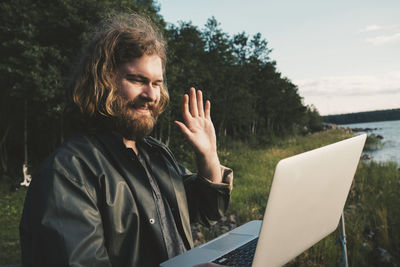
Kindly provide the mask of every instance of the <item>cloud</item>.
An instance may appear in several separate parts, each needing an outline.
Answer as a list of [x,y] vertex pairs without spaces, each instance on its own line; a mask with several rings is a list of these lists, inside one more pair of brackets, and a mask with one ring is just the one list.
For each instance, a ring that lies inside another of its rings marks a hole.
[[382,45],[391,42],[399,41],[400,39],[400,32],[390,35],[384,35],[371,38],[367,38],[366,41],[368,43],[370,43],[374,45]]
[[351,95],[360,95],[383,94],[390,94],[394,92],[400,92],[400,71],[396,72],[392,72],[379,75],[364,75],[342,76],[324,77],[317,79],[310,79],[294,81],[294,83],[298,86],[302,93],[309,95]]
[[[398,41],[400,40],[400,25],[383,25],[371,24],[360,30],[359,31],[359,32],[364,33],[371,33],[376,35],[372,37],[370,37],[365,39],[366,42],[376,46]],[[379,37],[377,34],[380,33]]]
[[369,25],[359,31],[359,32],[363,32],[380,31],[387,30],[400,29],[400,25],[394,25],[382,26],[374,24],[373,25]]
[[377,25],[371,25],[367,26],[364,28],[359,31],[361,32],[367,32],[374,31],[382,29],[382,27]]
[[338,113],[356,112],[361,111],[392,108],[400,108],[400,71],[376,75],[339,76],[329,77],[322,77],[318,79],[297,80],[293,81],[298,87],[300,95],[304,98],[305,104],[314,104],[322,115]]
[[305,104],[309,105],[313,104],[317,109],[321,115],[341,114],[368,111],[378,110],[393,109],[400,109],[400,92],[392,95],[381,95],[359,96],[348,96],[326,97],[321,96],[307,97],[304,100]]

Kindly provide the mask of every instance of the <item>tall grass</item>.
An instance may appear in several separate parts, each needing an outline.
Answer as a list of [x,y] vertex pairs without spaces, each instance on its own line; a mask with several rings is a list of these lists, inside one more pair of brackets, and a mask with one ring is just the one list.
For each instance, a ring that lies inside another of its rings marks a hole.
[[366,265],[373,263],[377,266],[400,266],[400,174],[397,164],[391,162],[383,163],[377,163],[373,161],[372,162],[360,164],[358,169],[356,175],[345,210],[345,215],[347,218],[347,228],[349,243],[349,259],[353,264]]
[[[349,266],[400,266],[400,205],[400,180],[398,166],[394,163],[379,163],[372,161],[360,161],[344,211],[346,228]],[[274,169],[278,161],[284,158],[348,138],[352,135],[343,131],[337,130],[335,131],[326,131],[303,137],[295,137],[277,141],[274,146],[252,149],[242,143],[234,143],[227,149],[222,150],[220,154],[223,164],[233,168],[235,177],[230,207],[227,214],[236,214],[240,225],[248,221],[262,218],[266,205]],[[286,266],[341,266],[342,251],[339,241],[339,231],[337,230],[292,261]],[[220,233],[214,230],[214,235],[208,237],[214,237]]]
[[276,165],[281,159],[310,150],[351,137],[351,135],[342,131],[325,131],[307,136],[299,136],[281,140],[277,140],[275,145],[268,147],[251,148],[245,144],[238,142],[231,144],[230,148],[222,150],[220,153],[221,163],[234,169],[234,189],[232,192],[231,202],[228,213],[232,213],[237,215],[240,223],[243,223],[252,220],[262,219],[267,201],[270,186],[272,182],[273,174]]
[[7,192],[3,190],[0,190],[0,265],[11,264],[20,262],[20,254],[19,231],[19,223],[20,217],[22,213],[23,204],[26,193],[26,188],[22,188],[14,192]]
[[372,151],[377,150],[382,148],[384,144],[379,138],[373,135],[368,135],[367,138],[364,149],[366,151]]

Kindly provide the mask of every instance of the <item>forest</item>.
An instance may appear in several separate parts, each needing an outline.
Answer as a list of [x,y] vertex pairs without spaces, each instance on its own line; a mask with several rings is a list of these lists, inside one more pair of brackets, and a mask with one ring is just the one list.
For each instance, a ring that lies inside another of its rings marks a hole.
[[339,124],[363,123],[366,122],[387,121],[396,120],[400,120],[400,109],[390,109],[388,110],[380,110],[364,112],[353,113],[333,115],[323,116],[323,120],[328,123]]
[[93,27],[110,12],[135,12],[149,16],[163,31],[168,43],[168,59],[166,69],[168,88],[171,100],[169,107],[159,119],[152,135],[169,145],[181,157],[185,157],[187,144],[183,143],[179,131],[173,124],[174,119],[181,120],[180,109],[181,97],[191,86],[203,90],[205,97],[212,102],[212,116],[219,143],[241,140],[252,142],[270,143],[275,137],[282,137],[294,134],[304,134],[322,130],[322,119],[314,106],[305,106],[296,85],[277,71],[277,63],[270,58],[271,49],[266,39],[259,33],[249,37],[244,31],[231,36],[224,32],[216,18],[210,17],[202,29],[189,22],[181,22],[177,25],[167,24],[159,13],[159,4],[151,0],[130,1],[122,0],[80,0],[3,0],[0,4],[0,80],[1,86],[0,95],[0,184],[14,186],[22,180],[22,165],[26,164],[32,174],[39,163],[61,143],[74,133],[73,121],[66,111],[70,104],[69,80],[80,57],[81,52],[90,38]]

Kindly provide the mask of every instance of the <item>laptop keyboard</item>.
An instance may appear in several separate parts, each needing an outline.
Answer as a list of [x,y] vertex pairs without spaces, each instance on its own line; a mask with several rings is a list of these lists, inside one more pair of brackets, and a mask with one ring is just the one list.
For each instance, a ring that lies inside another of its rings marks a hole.
[[253,261],[254,255],[258,240],[258,238],[256,238],[234,250],[224,255],[213,261],[213,263],[216,263],[221,265],[230,266],[251,266],[251,265]]

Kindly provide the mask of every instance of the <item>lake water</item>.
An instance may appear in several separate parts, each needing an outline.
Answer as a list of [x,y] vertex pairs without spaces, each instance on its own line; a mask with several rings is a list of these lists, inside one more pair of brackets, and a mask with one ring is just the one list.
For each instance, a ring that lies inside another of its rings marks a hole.
[[361,123],[341,125],[342,127],[359,128],[371,128],[374,130],[366,132],[368,135],[372,134],[384,136],[383,137],[382,141],[384,145],[382,149],[376,150],[377,151],[368,152],[373,158],[373,160],[382,162],[383,161],[392,161],[396,162],[400,167],[400,119],[395,121],[389,121],[375,122]]

